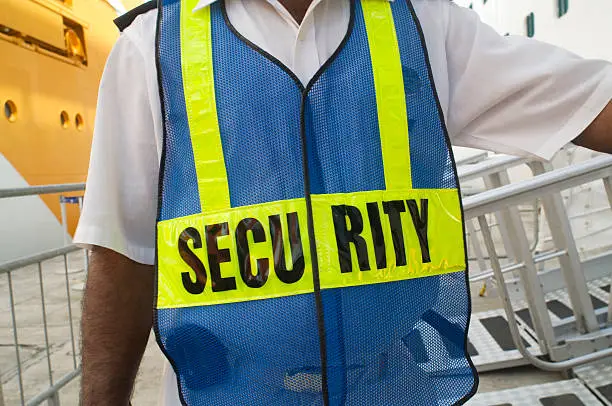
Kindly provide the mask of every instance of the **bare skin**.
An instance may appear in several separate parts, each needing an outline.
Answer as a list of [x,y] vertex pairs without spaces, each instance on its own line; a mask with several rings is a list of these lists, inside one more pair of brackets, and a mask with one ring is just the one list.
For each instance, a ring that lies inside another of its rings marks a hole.
[[301,23],[309,7],[313,0],[279,0],[282,5],[286,8],[296,21],[296,22]]
[[91,255],[91,262],[83,302],[82,329],[82,382],[81,405],[86,406],[127,406],[132,393],[135,377],[151,331],[153,317],[154,267],[140,264],[105,248],[95,247]]
[[574,140],[575,144],[597,151],[612,154],[612,101],[608,105],[582,134]]

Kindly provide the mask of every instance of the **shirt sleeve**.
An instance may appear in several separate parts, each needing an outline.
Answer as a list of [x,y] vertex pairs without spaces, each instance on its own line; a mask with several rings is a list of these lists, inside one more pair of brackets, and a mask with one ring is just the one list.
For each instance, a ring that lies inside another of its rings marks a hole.
[[597,116],[612,98],[612,64],[599,60],[587,60],[558,47],[521,36],[501,36],[492,28],[482,22],[475,11],[449,3],[450,10],[446,36],[446,47],[449,77],[449,105],[446,123],[454,145],[490,150],[502,153],[551,159],[556,151],[577,137]]
[[155,255],[155,227],[159,162],[150,97],[147,87],[144,56],[127,35],[121,35],[110,54],[101,80],[88,175],[83,210],[75,236],[74,242],[82,246],[101,246],[122,254],[139,263],[153,264]]

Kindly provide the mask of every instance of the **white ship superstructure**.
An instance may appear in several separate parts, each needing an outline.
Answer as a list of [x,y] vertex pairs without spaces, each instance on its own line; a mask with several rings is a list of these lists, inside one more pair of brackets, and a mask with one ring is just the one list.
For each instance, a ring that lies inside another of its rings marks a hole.
[[584,57],[612,60],[612,2],[608,0],[454,0],[457,4],[473,8],[480,16],[483,21],[493,27],[501,34],[533,36],[533,38],[563,47]]

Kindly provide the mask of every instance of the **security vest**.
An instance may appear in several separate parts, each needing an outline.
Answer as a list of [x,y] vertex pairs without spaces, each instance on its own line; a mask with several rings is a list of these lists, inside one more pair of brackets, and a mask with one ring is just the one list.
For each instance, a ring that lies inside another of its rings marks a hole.
[[[161,0],[158,5],[157,62],[164,128],[163,152],[161,161],[157,231],[155,331],[159,345],[175,371],[183,405],[296,405],[345,405],[350,406],[463,404],[476,390],[476,375],[465,346],[470,309],[462,212],[456,170],[418,18],[409,0],[352,0],[350,25],[340,47],[305,87],[285,65],[238,33],[228,19],[223,0],[193,13],[198,0]],[[142,11],[156,6],[150,2]]]

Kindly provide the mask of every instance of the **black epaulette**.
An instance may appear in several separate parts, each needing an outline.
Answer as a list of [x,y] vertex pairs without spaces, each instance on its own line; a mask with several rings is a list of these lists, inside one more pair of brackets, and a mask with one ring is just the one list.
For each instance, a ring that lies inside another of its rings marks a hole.
[[114,22],[121,32],[131,25],[132,23],[138,16],[156,8],[158,1],[156,0],[151,0],[131,10],[115,19]]

